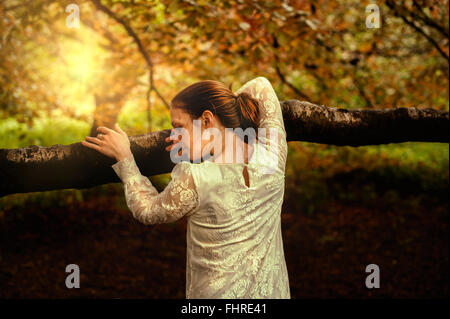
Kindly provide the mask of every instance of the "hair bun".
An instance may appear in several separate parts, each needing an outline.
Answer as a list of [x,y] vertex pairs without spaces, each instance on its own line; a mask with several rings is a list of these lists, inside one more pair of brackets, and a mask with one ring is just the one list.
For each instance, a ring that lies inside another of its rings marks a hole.
[[242,129],[245,129],[251,127],[256,130],[258,128],[260,119],[260,102],[249,94],[245,92],[241,92],[235,96],[236,102],[236,106],[239,111],[241,119],[240,121]]
[[244,98],[242,94],[244,93],[242,92],[241,92],[235,95],[236,104],[237,103],[239,103],[242,99],[242,102]]

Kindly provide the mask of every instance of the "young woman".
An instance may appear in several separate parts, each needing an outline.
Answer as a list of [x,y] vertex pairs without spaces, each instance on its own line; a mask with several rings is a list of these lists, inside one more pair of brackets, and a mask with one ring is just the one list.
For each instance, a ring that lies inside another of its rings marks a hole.
[[[176,164],[171,174],[172,179],[166,188],[160,193],[154,188],[148,178],[140,174],[129,147],[128,135],[116,125],[115,131],[101,126],[97,137],[87,137],[83,144],[118,160],[112,167],[124,184],[126,202],[134,217],[144,224],[170,223],[187,215],[186,298],[290,298],[289,280],[284,254],[280,217],[284,191],[284,181],[287,150],[286,135],[279,101],[269,81],[264,77],[258,77],[244,84],[235,94],[220,82],[208,80],[195,83],[180,91],[171,102],[171,117],[174,130],[182,128],[186,132],[184,141],[176,140],[165,149],[169,151],[183,143],[189,159]],[[214,139],[222,139],[222,147],[208,148],[209,139],[195,138],[195,128],[203,130],[213,129],[221,134],[214,135]],[[242,136],[237,129],[257,129],[258,135]],[[196,147],[211,157],[199,161],[199,152],[193,151]],[[233,152],[227,155],[229,144],[234,146]],[[244,146],[241,152],[235,147],[240,142]]]

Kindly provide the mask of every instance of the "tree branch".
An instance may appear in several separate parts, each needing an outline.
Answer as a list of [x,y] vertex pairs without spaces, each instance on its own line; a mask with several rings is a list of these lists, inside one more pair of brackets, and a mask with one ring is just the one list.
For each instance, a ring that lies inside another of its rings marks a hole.
[[278,59],[275,54],[276,63],[275,66],[277,74],[279,77],[282,83],[286,84],[289,87],[300,97],[306,100],[310,100],[308,96],[304,93],[301,91],[286,79],[283,73],[282,73],[278,63]]
[[145,61],[149,71],[149,88],[147,92],[147,114],[149,122],[149,128],[151,127],[150,112],[151,107],[150,94],[152,90],[154,90],[165,106],[169,109],[171,108],[165,99],[164,99],[154,84],[153,77],[153,69],[154,65],[150,57],[143,46],[142,42],[138,36],[130,26],[124,20],[119,17],[107,7],[102,4],[100,0],[91,0],[91,1],[97,9],[103,12],[120,24],[124,27],[130,37],[133,39],[137,46],[139,51],[143,57]]
[[[276,52],[274,52],[275,66],[277,74],[282,82],[292,89],[298,96],[306,100],[311,101],[311,99],[304,93],[287,80],[280,68],[280,61],[278,56]],[[277,50],[279,46],[278,40],[277,39],[275,35],[271,34],[273,39],[273,43],[272,45],[275,50]]]
[[413,0],[414,5],[417,9],[419,13],[420,14],[416,14],[413,12],[408,10],[409,13],[413,16],[419,19],[425,23],[427,25],[435,29],[445,36],[445,37],[449,38],[449,33],[448,28],[445,27],[440,25],[434,21],[434,20],[427,16],[423,10],[422,6],[415,0]]
[[[332,108],[303,101],[289,100],[281,102],[288,141],[303,141],[343,146],[344,145],[355,146],[397,143],[411,141],[449,143],[449,112],[436,110],[429,108],[401,108],[373,110]],[[50,147],[33,146],[17,149],[0,149],[0,197],[10,194],[71,188],[82,189],[120,181],[110,166],[117,161],[85,146],[78,142],[68,145],[54,145]],[[130,136],[131,150],[143,175],[148,176],[170,172],[174,165],[170,159],[170,154],[164,149],[166,145],[165,139],[170,133],[169,129],[142,135]]]
[[397,6],[394,1],[387,1],[386,4],[389,8],[393,10],[395,15],[401,18],[406,24],[410,26],[425,37],[438,51],[446,60],[448,63],[449,61],[449,57],[434,39],[418,26],[415,24],[413,20],[408,20],[408,18],[400,12]]

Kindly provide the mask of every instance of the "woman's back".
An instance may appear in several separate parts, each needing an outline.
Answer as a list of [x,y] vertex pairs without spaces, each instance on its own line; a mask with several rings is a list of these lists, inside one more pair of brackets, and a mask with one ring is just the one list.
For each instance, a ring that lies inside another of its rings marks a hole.
[[[199,198],[199,207],[188,215],[186,293],[187,298],[290,298],[288,275],[284,255],[280,217],[284,191],[284,173],[287,148],[283,123],[280,119],[279,103],[267,79],[259,77],[237,92],[245,90],[262,102],[263,112],[261,127],[266,127],[266,134],[260,134],[248,165],[243,163],[217,163],[206,161],[200,164],[183,163],[191,171]],[[249,187],[245,184],[242,171],[246,165],[249,177]]]
[[250,188],[245,185],[242,175],[243,164],[219,164],[207,162],[200,164],[191,164],[195,183],[200,197],[200,206],[188,217],[187,242],[186,298],[290,298],[288,276],[285,262],[281,232],[280,216],[284,190],[284,175],[279,172],[272,174],[259,174],[259,163],[251,163],[247,166],[250,179]]

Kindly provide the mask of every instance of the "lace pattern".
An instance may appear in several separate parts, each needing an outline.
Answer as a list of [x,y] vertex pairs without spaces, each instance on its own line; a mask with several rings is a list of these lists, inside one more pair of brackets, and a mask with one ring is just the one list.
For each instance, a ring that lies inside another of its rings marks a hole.
[[160,194],[147,177],[141,175],[133,156],[122,159],[111,166],[124,184],[126,201],[128,207],[131,211],[134,218],[147,225],[152,224],[174,222],[195,209],[199,205],[198,197],[193,178],[187,163],[180,162],[174,168],[171,174],[172,179],[164,190]]

